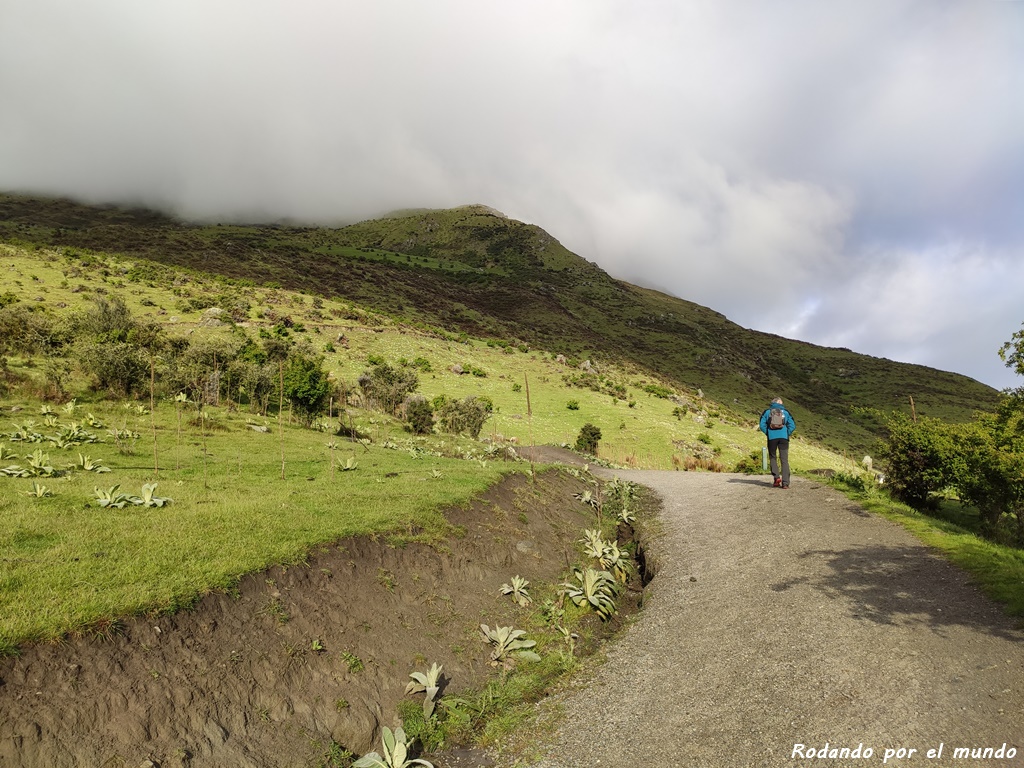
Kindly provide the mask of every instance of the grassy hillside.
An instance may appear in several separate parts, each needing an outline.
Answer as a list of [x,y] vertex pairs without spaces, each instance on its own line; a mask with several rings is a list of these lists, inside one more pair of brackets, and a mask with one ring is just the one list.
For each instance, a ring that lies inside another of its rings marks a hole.
[[[805,436],[840,451],[860,452],[873,449],[872,420],[856,408],[907,409],[912,396],[920,413],[951,420],[967,420],[973,410],[992,407],[997,391],[964,376],[785,339],[739,327],[720,314],[699,305],[613,279],[600,268],[571,253],[540,228],[511,220],[481,205],[436,211],[413,211],[335,229],[279,226],[212,226],[180,222],[150,211],[89,207],[66,201],[4,195],[0,200],[0,238],[9,243],[112,254],[221,275],[245,289],[271,285],[358,305],[422,329],[443,329],[547,350],[577,360],[590,358],[658,378],[692,398],[704,397],[727,405],[743,418],[756,417],[774,393],[787,398]],[[139,261],[125,279],[144,280],[149,268]],[[251,303],[238,319],[261,311]]]
[[[68,254],[61,251],[0,245],[0,294],[19,297],[19,303],[65,317],[90,305],[92,297],[119,294],[138,317],[160,324],[173,339],[221,338],[226,340],[258,336],[260,330],[288,328],[289,339],[308,341],[325,359],[325,364],[339,387],[358,392],[356,380],[374,358],[416,369],[420,392],[428,397],[487,395],[496,407],[481,436],[497,443],[572,444],[584,422],[601,428],[600,456],[616,464],[668,469],[695,455],[720,462],[729,469],[764,442],[752,419],[627,362],[614,363],[595,357],[587,371],[579,367],[587,363],[528,346],[413,327],[339,299],[324,299],[277,288],[232,284],[222,279],[133,260]],[[408,438],[400,422],[357,409],[356,423],[378,442]],[[801,440],[792,460],[797,470],[839,466],[841,460],[811,441]],[[11,358],[14,373],[39,380],[45,374],[38,360]],[[236,323],[221,313],[219,321],[209,309],[216,306],[243,318]],[[85,391],[89,384],[83,378],[72,385],[76,392]],[[528,412],[526,385],[531,395]]]

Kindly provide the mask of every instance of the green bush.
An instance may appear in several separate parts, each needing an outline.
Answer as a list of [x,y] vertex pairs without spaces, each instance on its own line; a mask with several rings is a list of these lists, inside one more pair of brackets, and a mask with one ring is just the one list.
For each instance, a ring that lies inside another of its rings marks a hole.
[[660,385],[654,384],[648,384],[642,387],[642,390],[659,398],[666,399],[670,398],[673,394],[672,390]]
[[762,453],[760,449],[756,449],[740,459],[736,464],[733,471],[737,473],[752,474],[759,474],[763,471],[763,464]]
[[1016,514],[1018,545],[1024,545],[1024,441],[1005,429],[1006,422],[1000,417],[1006,412],[1006,402],[1000,416],[981,416],[974,424],[961,426],[952,436],[955,449],[950,468],[950,481],[962,502],[975,506],[981,519],[983,533],[994,536],[1003,514]]
[[0,354],[48,355],[61,348],[67,341],[64,331],[48,312],[39,307],[32,307],[21,305],[0,307]]
[[193,402],[216,404],[221,393],[223,383],[231,376],[236,384],[241,380],[235,376],[235,361],[248,339],[241,341],[236,338],[198,338],[191,343],[184,339],[176,340],[170,351],[166,356],[162,375],[165,391],[172,393],[185,392]]
[[299,353],[290,358],[284,367],[284,396],[290,403],[302,422],[308,427],[315,418],[324,412],[331,392],[331,386],[327,373],[323,368],[323,359]]
[[575,444],[576,450],[583,453],[597,456],[598,444],[602,436],[601,430],[593,424],[587,423],[581,427]]
[[82,343],[77,346],[77,359],[80,366],[86,373],[94,377],[98,389],[105,390],[118,397],[125,397],[146,391],[150,382],[150,368],[149,359],[145,352],[134,345],[125,342],[101,343]]
[[406,419],[410,429],[415,434],[422,435],[429,434],[433,431],[434,421],[434,413],[430,402],[422,396],[410,396],[405,402]]
[[418,377],[412,370],[397,368],[383,362],[374,365],[358,378],[358,383],[369,406],[393,415],[398,409],[408,395],[418,389]]
[[566,408],[569,410],[579,410],[580,406],[578,400],[569,400],[566,404]]
[[914,422],[902,413],[894,413],[885,420],[888,438],[883,447],[883,455],[888,461],[888,486],[893,497],[917,509],[929,507],[931,495],[947,486],[951,478],[950,471],[954,448],[949,427],[938,420],[923,417]]
[[[473,439],[477,439],[486,420],[490,417],[493,407],[489,399],[469,396],[461,400],[450,400],[444,397],[437,409],[438,426],[442,431],[453,434],[466,434]],[[436,404],[440,398],[436,398]]]

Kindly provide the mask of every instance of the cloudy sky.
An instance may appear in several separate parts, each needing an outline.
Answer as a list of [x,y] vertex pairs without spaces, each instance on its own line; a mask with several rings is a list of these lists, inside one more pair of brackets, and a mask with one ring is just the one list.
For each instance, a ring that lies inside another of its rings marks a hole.
[[1024,0],[616,0],[428,0],[179,0],[167,4],[128,0],[0,0],[0,189],[66,194],[90,201],[130,201],[206,219],[352,221],[393,209],[483,203],[544,228],[573,250],[616,276],[710,306],[743,325],[818,343],[964,373],[997,387],[1024,384],[1000,363],[996,351],[1024,322]]

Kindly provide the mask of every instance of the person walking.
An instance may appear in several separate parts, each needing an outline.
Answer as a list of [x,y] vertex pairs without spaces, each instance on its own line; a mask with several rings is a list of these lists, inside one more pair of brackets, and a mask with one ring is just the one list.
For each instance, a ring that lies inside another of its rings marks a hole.
[[770,468],[773,476],[773,487],[788,489],[790,482],[790,469],[788,457],[789,439],[795,431],[796,427],[793,417],[784,406],[781,398],[776,397],[761,416],[759,428],[766,435],[769,457]]

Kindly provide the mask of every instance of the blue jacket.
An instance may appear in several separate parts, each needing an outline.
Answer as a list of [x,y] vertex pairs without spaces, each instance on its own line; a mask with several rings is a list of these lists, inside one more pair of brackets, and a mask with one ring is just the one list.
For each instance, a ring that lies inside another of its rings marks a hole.
[[[763,413],[760,420],[759,429],[766,435],[769,440],[774,439],[789,439],[795,431],[796,426],[792,416],[786,408],[778,404],[772,403]],[[785,415],[786,423],[784,429],[774,430],[769,430],[768,425],[770,411],[772,407],[780,407]]]

